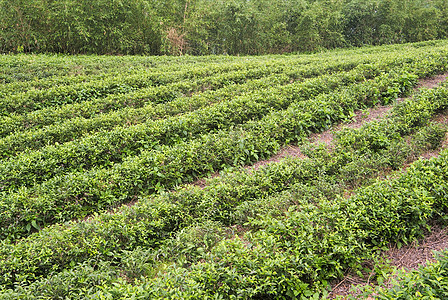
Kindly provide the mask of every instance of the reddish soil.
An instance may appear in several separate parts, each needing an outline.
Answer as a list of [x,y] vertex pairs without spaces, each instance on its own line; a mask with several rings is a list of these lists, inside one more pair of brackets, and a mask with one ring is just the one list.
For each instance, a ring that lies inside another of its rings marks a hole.
[[207,179],[216,177],[220,174],[218,173],[216,173],[211,176],[212,177],[206,178],[201,178],[191,183],[191,185],[197,186],[203,189],[204,188],[207,186]]
[[290,145],[282,149],[275,155],[269,159],[268,160],[260,161],[256,163],[252,166],[250,168],[254,170],[256,170],[262,166],[263,166],[270,163],[277,162],[287,157],[293,157],[306,158],[306,156],[302,153],[298,146]]
[[309,139],[311,143],[323,143],[331,148],[333,141],[335,132],[339,131],[344,128],[360,128],[363,124],[386,117],[388,112],[392,109],[392,106],[377,106],[367,110],[361,110],[355,111],[355,115],[353,119],[350,123],[344,123],[340,124],[333,128],[328,130],[321,133],[312,134]]
[[448,73],[444,73],[446,74],[437,75],[432,77],[429,77],[424,79],[420,79],[418,84],[416,87],[416,89],[423,88],[433,88],[440,84],[441,82],[446,81],[448,77]]

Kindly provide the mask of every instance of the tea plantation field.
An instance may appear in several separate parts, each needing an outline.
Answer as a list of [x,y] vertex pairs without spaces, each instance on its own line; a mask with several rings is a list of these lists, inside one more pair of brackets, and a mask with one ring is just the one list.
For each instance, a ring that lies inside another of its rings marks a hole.
[[[0,55],[0,299],[318,299],[327,297],[332,282],[341,278],[347,270],[362,270],[363,262],[373,259],[390,244],[406,244],[421,236],[431,221],[443,218],[448,206],[448,150],[442,150],[432,159],[418,159],[421,153],[440,150],[448,128],[431,120],[448,108],[448,82],[431,89],[413,90],[419,80],[448,72],[448,40],[422,43],[340,50],[306,55],[175,57],[26,55]],[[380,105],[393,106],[387,117],[337,132],[332,148],[307,143],[308,136],[352,120],[355,112]],[[269,158],[289,144],[299,144],[306,158],[288,158],[254,169],[244,167]],[[206,185],[190,184],[209,176]],[[382,291],[383,295],[392,295],[394,291]]]

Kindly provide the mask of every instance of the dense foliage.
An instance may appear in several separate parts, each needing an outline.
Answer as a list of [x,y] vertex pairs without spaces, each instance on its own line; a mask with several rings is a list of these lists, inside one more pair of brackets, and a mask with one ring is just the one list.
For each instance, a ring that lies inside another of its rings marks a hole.
[[[444,217],[448,209],[448,150],[430,160],[418,160],[422,152],[439,150],[448,130],[447,126],[432,122],[434,116],[448,109],[448,83],[414,92],[418,79],[448,72],[448,41],[432,41],[410,44],[330,51],[326,53],[299,55],[182,57],[22,55],[0,55],[0,299],[292,299],[325,297],[330,282],[342,276],[348,269],[360,271],[365,261],[374,259],[390,243],[408,243],[421,236],[431,219]],[[377,105],[392,105],[390,113],[382,119],[338,131],[332,148],[308,142],[310,134],[319,133],[341,122],[349,122],[358,110]],[[289,158],[253,170],[245,167],[273,155],[287,144],[299,144],[305,157]],[[212,174],[218,175],[201,186],[187,184]],[[409,165],[406,173],[399,171],[403,165]],[[395,101],[412,93],[412,97]],[[392,177],[383,176],[396,170]]]
[[444,0],[292,0],[279,1],[259,0],[132,0],[128,1],[114,0],[87,1],[83,0],[48,1],[44,0],[0,0],[0,52],[42,52],[116,54],[171,54],[176,55],[188,53],[197,55],[216,54],[257,54],[312,51],[330,48],[412,42],[446,38],[448,31],[448,3]]

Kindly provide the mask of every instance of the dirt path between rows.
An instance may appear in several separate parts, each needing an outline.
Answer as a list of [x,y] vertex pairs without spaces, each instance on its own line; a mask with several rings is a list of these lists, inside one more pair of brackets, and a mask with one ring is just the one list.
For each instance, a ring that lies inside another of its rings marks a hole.
[[[366,123],[386,117],[388,113],[392,108],[391,104],[386,106],[377,106],[371,109],[355,111],[355,115],[353,121],[350,123],[340,124],[330,129],[320,133],[310,135],[309,141],[313,143],[323,143],[330,147],[332,147],[335,132],[339,131],[343,128],[358,128]],[[281,160],[283,158],[291,156],[296,157],[305,157],[297,146],[288,146],[284,148],[277,154],[268,160],[260,161],[252,166],[255,170],[264,165]],[[435,87],[448,78],[448,73],[439,75],[429,78],[421,79],[413,91],[416,91],[421,88],[433,88]],[[401,102],[405,99],[400,98],[395,101]]]
[[[448,249],[448,228],[443,228],[438,225],[432,225],[430,231],[426,232],[425,236],[416,242],[404,246],[399,249],[396,245],[390,245],[389,250],[383,253],[382,258],[386,260],[392,268],[403,269],[410,271],[426,265],[429,262],[435,262],[434,251],[438,251]],[[369,280],[369,277],[365,278],[349,273],[341,280],[333,282],[329,298],[334,298],[338,297],[344,299],[351,297],[359,297],[360,290],[355,287],[358,286],[362,287],[367,285],[374,286]],[[422,80],[418,84],[417,88],[434,88],[441,82],[446,80],[448,73],[431,78]],[[438,155],[441,149],[448,148],[448,140],[447,136],[438,150],[425,152],[419,156],[425,159],[429,159]],[[431,121],[441,124],[448,125],[448,110],[435,116]],[[390,110],[386,107],[375,108],[375,118],[385,114]],[[390,282],[387,282],[382,285],[387,287]],[[381,113],[377,114],[379,108]]]
[[[384,260],[389,262],[390,267],[400,269],[404,269],[410,271],[426,265],[429,262],[435,262],[434,251],[438,251],[448,249],[448,228],[443,228],[438,225],[433,225],[423,238],[417,241],[399,248],[395,245],[390,245],[389,250],[384,252],[382,256]],[[329,295],[329,298],[333,299],[337,297],[344,299],[351,297],[358,298],[360,290],[355,287],[368,285],[375,286],[370,282],[369,277],[363,278],[357,275],[349,273],[341,280],[332,283],[332,290]],[[433,88],[443,81],[447,80],[448,74],[444,74],[431,78],[421,80],[416,88]],[[425,159],[438,156],[439,152],[443,149],[448,148],[448,137],[446,137],[439,149],[423,153],[419,156]],[[432,118],[432,121],[440,124],[448,125],[448,111],[445,111]],[[374,109],[373,119],[377,119],[385,116],[391,107],[379,107]],[[387,286],[391,282],[386,282],[383,286]],[[355,121],[354,126],[358,126]]]

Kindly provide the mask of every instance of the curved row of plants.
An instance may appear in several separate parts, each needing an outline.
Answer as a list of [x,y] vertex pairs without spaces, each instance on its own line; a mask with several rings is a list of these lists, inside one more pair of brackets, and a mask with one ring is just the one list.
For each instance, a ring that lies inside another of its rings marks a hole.
[[[163,70],[168,72],[179,71],[183,69],[211,65],[235,64],[243,61],[255,64],[264,60],[264,57],[244,57],[244,58],[228,56],[205,56],[201,57],[187,56],[180,57],[168,56],[103,56],[79,55],[75,56],[59,55],[48,55],[44,54],[34,55],[19,55],[2,55],[0,58],[0,83],[2,83],[2,88],[15,92],[7,86],[22,88],[31,87],[35,86],[39,88],[39,82],[55,83],[69,81],[79,76],[92,76],[93,81],[98,76],[103,76],[107,77],[143,71],[161,71]],[[275,56],[281,60],[283,56]]]
[[[204,189],[189,187],[153,194],[220,170],[229,170],[268,157],[283,145],[303,140],[312,132],[320,132],[336,122],[350,120],[355,109],[389,103],[410,90],[418,78],[446,71],[447,55],[444,47],[426,49],[415,53],[405,47],[401,55],[388,51],[388,59],[383,62],[369,54],[369,49],[355,52],[367,54],[346,62],[336,55],[329,60],[315,56],[311,59],[275,59],[287,66],[265,70],[257,57],[246,65],[260,64],[259,73],[251,79],[238,70],[214,74],[200,82],[173,81],[178,92],[169,89],[170,84],[61,106],[57,105],[20,115],[13,114],[1,120],[31,120],[36,116],[44,117],[35,128],[23,126],[24,133],[11,129],[3,139],[5,156],[18,155],[4,160],[0,210],[0,299],[63,298],[137,298],[268,297],[317,297],[330,280],[340,276],[348,268],[354,269],[389,242],[407,242],[419,234],[432,213],[428,192],[415,188],[429,183],[412,181],[413,186],[390,207],[398,213],[389,218],[389,210],[372,202],[360,205],[354,204],[344,212],[352,218],[347,218],[337,200],[348,198],[346,190],[370,184],[374,178],[391,168],[396,169],[414,160],[422,151],[439,147],[447,128],[426,123],[435,113],[447,107],[448,92],[446,86],[422,94],[395,107],[390,118],[355,129],[344,130],[337,135],[335,150],[328,151],[324,147],[301,149],[309,158],[302,161],[294,159],[268,166],[259,171],[231,173],[213,180]],[[64,150],[66,145],[86,146],[59,157],[45,156],[48,149]],[[192,58],[178,59],[178,70],[201,68]],[[393,198],[396,194],[381,189],[359,199]],[[132,100],[138,105],[127,105],[126,100],[146,91],[156,102],[148,102],[143,98]],[[245,58],[223,59],[217,64],[243,64]],[[100,108],[105,98],[107,110],[87,113],[88,104]],[[144,112],[150,116],[131,125],[124,123]],[[102,137],[99,143],[75,144],[90,137]],[[135,201],[136,205],[106,213],[122,204]],[[129,139],[120,142],[109,135],[122,134]],[[157,100],[156,89],[172,98]],[[73,120],[65,120],[57,111],[64,111]],[[75,125],[95,126],[84,132]],[[71,116],[68,108],[83,107]],[[437,195],[446,198],[443,184]],[[126,151],[117,153],[115,145],[123,146]],[[45,121],[61,123],[46,128]],[[437,172],[446,173],[446,167],[437,166]],[[406,229],[406,222],[421,224]],[[446,182],[437,173],[434,178]],[[86,114],[86,118],[76,117],[80,113]],[[359,226],[359,217],[366,227]]]
[[[35,150],[58,143],[63,143],[81,138],[89,134],[94,134],[100,131],[109,131],[149,122],[192,112],[218,103],[230,101],[233,97],[238,97],[244,94],[246,97],[251,95],[254,91],[258,91],[289,84],[292,79],[287,76],[282,74],[264,77],[260,79],[253,79],[241,84],[230,84],[215,90],[208,90],[202,93],[193,94],[189,97],[185,96],[181,96],[167,102],[158,104],[150,103],[142,107],[128,107],[107,113],[100,114],[91,118],[78,117],[54,124],[42,127],[33,128],[25,131],[17,131],[6,136],[0,139],[0,157],[4,158],[17,154],[26,150]],[[8,126],[8,131],[12,128]]]
[[[123,79],[123,76],[130,76],[138,74],[149,74],[174,72],[182,70],[186,66],[179,64],[168,64],[155,67],[149,66],[134,66],[130,64],[122,66],[123,67],[117,71],[108,71],[107,73],[89,74],[78,74],[74,70],[72,74],[62,74],[58,76],[53,76],[45,78],[22,81],[18,81],[2,84],[0,87],[0,97],[4,97],[21,93],[26,94],[26,92],[48,89],[58,87],[65,87],[69,85],[82,84],[87,84],[87,88],[90,82],[97,82],[101,80],[105,80],[109,81],[114,78],[118,80]],[[75,70],[84,71],[84,65],[80,65],[71,67]],[[205,66],[207,63],[196,63],[195,67]],[[68,69],[66,73],[71,73]]]
[[29,82],[37,80],[45,80],[51,78],[55,78],[66,75],[75,77],[79,75],[97,75],[102,73],[106,74],[126,72],[130,68],[135,69],[162,68],[167,65],[173,65],[178,66],[202,63],[218,62],[227,63],[240,59],[236,57],[226,56],[217,56],[199,57],[195,58],[186,56],[182,57],[166,56],[104,56],[82,55],[73,56],[49,54],[29,55],[18,54],[16,55],[2,55],[0,67],[0,81],[4,84],[24,82]]
[[[31,282],[51,272],[77,265],[73,271],[54,275],[48,280],[64,286],[61,280],[83,286],[89,281],[68,280],[74,276],[85,276],[85,269],[95,268],[100,280],[108,281],[105,274],[115,274],[117,263],[105,267],[111,261],[124,259],[119,263],[126,264],[126,257],[146,257],[143,265],[146,276],[163,269],[176,279],[177,273],[184,274],[187,270],[178,266],[173,270],[168,266],[177,261],[171,254],[176,253],[177,259],[188,258],[184,265],[201,265],[200,261],[214,264],[215,260],[209,261],[211,253],[197,249],[203,244],[192,247],[185,245],[167,255],[171,264],[162,259],[157,263],[151,260],[164,255],[154,250],[141,251],[138,247],[158,248],[165,244],[172,248],[167,240],[178,230],[198,223],[212,221],[227,225],[242,224],[249,220],[252,229],[261,228],[268,223],[283,237],[298,234],[297,238],[277,240],[287,251],[281,255],[291,255],[290,251],[301,246],[308,254],[305,259],[308,265],[307,272],[324,273],[321,278],[311,278],[319,287],[332,278],[339,275],[348,262],[342,261],[329,250],[335,249],[334,236],[346,260],[356,265],[366,254],[357,257],[361,252],[351,252],[351,246],[359,247],[359,241],[350,237],[355,233],[364,238],[365,230],[371,230],[370,237],[385,243],[396,234],[401,240],[411,239],[414,231],[403,227],[403,222],[418,220],[418,215],[410,214],[414,219],[396,220],[383,226],[379,223],[372,227],[370,223],[382,218],[369,219],[378,208],[379,212],[388,211],[375,204],[375,195],[385,196],[393,193],[386,193],[380,189],[388,188],[389,184],[380,183],[369,189],[374,190],[381,187],[377,194],[363,190],[356,203],[334,196],[334,189],[322,193],[322,182],[335,182],[356,180],[347,176],[362,178],[366,176],[366,171],[374,173],[391,166],[399,167],[406,159],[429,147],[438,147],[447,129],[428,127],[414,133],[419,127],[424,126],[434,113],[447,106],[446,97],[448,92],[444,87],[431,91],[426,91],[413,100],[401,104],[394,110],[391,119],[366,125],[359,129],[352,129],[341,132],[338,137],[336,150],[329,153],[322,149],[310,154],[310,159],[303,160],[297,159],[283,161],[252,172],[242,171],[212,180],[206,188],[187,187],[171,193],[165,193],[140,200],[137,204],[131,207],[125,206],[112,214],[102,214],[86,221],[51,226],[15,244],[2,243],[0,268],[5,288],[14,282]],[[328,221],[337,213],[338,218],[345,215],[343,224],[359,224],[359,213],[367,208],[365,226],[342,234],[343,229],[327,238]],[[301,209],[290,209],[291,213],[303,212],[305,217],[317,221],[316,216],[323,217],[325,222],[311,223],[304,218],[295,219],[293,229],[283,226],[291,217],[284,219],[283,208],[302,204]],[[271,261],[262,259],[255,261],[245,256],[238,262],[250,264],[255,267],[262,265],[269,270]],[[20,292],[31,295],[49,284],[45,278]],[[168,277],[162,276],[150,285],[153,292],[160,291],[157,287],[165,284]],[[121,282],[125,286],[117,287],[114,292],[123,292],[128,289],[133,292],[144,291]],[[270,291],[283,294],[289,292],[278,287],[278,279],[275,275],[270,283],[277,282]],[[275,211],[279,204],[282,209],[275,214],[282,219],[271,224],[272,205]],[[438,166],[426,183],[446,173]],[[214,248],[210,246],[212,253],[221,252],[219,257],[229,258],[228,254],[222,254],[220,245]],[[404,153],[410,142],[404,135],[412,133],[413,148]],[[285,278],[288,288],[297,288],[291,281],[297,282],[297,275],[294,279]],[[311,250],[320,252],[321,259],[312,263],[316,258]],[[220,236],[215,243],[229,234],[218,229]],[[349,213],[344,205],[360,209]],[[438,197],[443,197],[448,193],[439,188]],[[236,252],[241,254],[252,249],[243,247]],[[237,237],[220,243],[242,241]],[[275,196],[279,191],[290,189],[286,194]],[[323,240],[329,242],[328,247],[321,248]],[[319,195],[310,198],[310,190]],[[261,255],[266,248],[261,247],[257,253]],[[237,284],[234,279],[228,279],[230,284]],[[120,255],[121,251],[136,249],[132,253],[127,251]],[[214,285],[213,293],[221,291]],[[258,248],[260,242],[262,238],[255,240]],[[420,195],[413,186],[410,190]],[[104,291],[114,290],[109,285]],[[339,194],[343,195],[343,189],[339,188]],[[356,250],[366,251],[364,246]],[[308,285],[310,278],[302,282]],[[255,230],[254,235],[263,234]],[[334,205],[342,205],[333,210]],[[274,272],[279,271],[276,264]],[[238,272],[246,270],[243,266]],[[247,241],[243,240],[242,244],[247,245]],[[171,288],[164,287],[169,293]]]
[[[87,56],[83,55],[73,56],[38,54],[40,55],[1,55],[0,60],[0,81],[2,85],[36,83],[49,79],[56,81],[64,76],[74,77],[81,76],[93,76],[103,74],[115,74],[132,73],[132,70],[168,70],[172,71],[195,65],[206,65],[211,63],[229,64],[242,61],[249,62],[256,62],[279,59],[283,59],[289,55],[251,56],[240,57],[232,56],[182,56],[178,57],[174,56]],[[446,41],[432,41],[427,43],[401,44],[351,49],[340,49],[326,52],[324,56],[320,53],[294,57],[305,62],[343,57],[348,58],[353,55],[380,53],[385,57],[390,53],[404,51],[417,51],[423,47],[434,49],[438,47],[445,47]]]
[[303,201],[299,198],[292,198],[296,206],[276,216],[261,215],[249,220],[248,225],[252,230],[243,235],[223,240],[201,256],[199,261],[187,267],[172,265],[152,279],[146,280],[139,284],[131,283],[122,280],[120,284],[107,285],[100,288],[95,297],[110,297],[116,299],[142,298],[161,299],[247,298],[260,297],[315,297],[324,296],[329,280],[342,276],[347,268],[360,269],[362,261],[373,257],[376,250],[386,246],[392,242],[407,242],[419,237],[432,218],[446,213],[448,190],[448,151],[443,151],[439,157],[428,160],[421,160],[415,163],[403,174],[397,178],[375,184],[357,191],[354,196],[347,198],[339,197],[333,201],[322,198],[312,202]]
[[[0,96],[3,97],[9,95],[31,91],[71,85],[76,84],[85,84],[88,88],[92,82],[98,82],[103,79],[109,82],[115,79],[118,84],[127,83],[122,79],[126,76],[131,76],[139,74],[149,74],[153,77],[159,74],[164,78],[163,75],[182,72],[188,70],[193,70],[193,76],[199,69],[207,69],[214,68],[221,73],[223,68],[227,68],[229,71],[255,69],[263,66],[280,68],[288,66],[292,64],[296,66],[315,65],[320,64],[327,65],[331,62],[335,63],[338,59],[343,64],[343,58],[329,54],[325,56],[282,56],[260,57],[249,57],[228,59],[215,57],[205,61],[197,58],[188,63],[180,61],[175,61],[163,64],[159,63],[153,63],[153,57],[142,60],[140,64],[134,65],[128,62],[124,63],[120,61],[110,63],[112,59],[106,61],[107,69],[103,69],[105,66],[97,66],[96,71],[99,74],[84,74],[86,67],[82,59],[72,68],[83,73],[79,74],[66,74],[62,73],[58,76],[53,76],[46,78],[22,81],[16,81],[9,83],[2,84],[0,87]],[[353,61],[354,57],[360,55],[352,52],[353,57],[348,58],[349,61]],[[121,65],[114,68],[117,63]],[[5,60],[11,59],[6,56]],[[70,73],[70,69],[65,72]],[[6,71],[10,71],[9,67]]]
[[[175,143],[180,140],[190,139],[192,135],[204,133],[200,130],[222,129],[261,116],[271,109],[271,105],[281,105],[276,109],[282,109],[292,102],[314,96],[313,88],[317,92],[336,87],[338,83],[353,82],[350,76],[358,77],[364,73],[378,73],[380,68],[361,66],[360,70],[355,70],[351,72],[325,76],[304,82],[254,93],[253,97],[237,97],[230,102],[220,103],[214,106],[204,108],[184,116],[155,121],[127,128],[117,128],[110,132],[102,132],[66,144],[46,147],[38,151],[27,153],[21,156],[3,161],[1,165],[3,190],[11,186],[16,187],[38,183],[55,175],[70,172],[75,168],[82,169],[109,164],[113,162],[119,162],[125,157],[137,154],[145,148],[152,148],[158,145]],[[388,83],[379,81],[383,86],[375,97],[382,97],[381,92],[389,93],[393,96],[402,92],[400,87],[385,87]],[[432,68],[427,68],[427,73],[419,75],[426,75],[444,68],[443,59],[440,63]],[[12,155],[14,149],[7,144],[4,155]],[[410,67],[413,71],[421,67],[419,62]],[[226,117],[226,112],[234,115],[235,120]],[[402,83],[406,85],[409,78],[402,77]],[[20,147],[32,147],[34,141],[29,140],[29,146]],[[251,112],[245,105],[251,103]],[[236,114],[238,110],[242,110],[242,115]],[[195,128],[197,133],[191,132],[191,128]],[[198,126],[186,126],[194,124]],[[335,78],[333,82],[329,79]]]
[[[213,67],[220,71],[221,68],[231,68],[228,70],[237,70],[240,64],[245,63],[246,69],[258,67],[267,62],[264,58],[248,58],[244,60],[238,58],[212,57],[206,60],[200,58],[187,60],[180,58],[169,59],[160,57],[122,57],[117,60],[117,57],[94,57],[78,56],[74,57],[62,56],[51,65],[52,58],[45,55],[33,56],[31,57],[17,55],[19,56],[2,56],[0,67],[3,72],[10,72],[15,68],[20,68],[20,71],[25,71],[32,72],[36,75],[35,68],[44,69],[48,72],[54,72],[51,76],[40,78],[37,76],[29,80],[18,80],[0,85],[0,95],[2,96],[26,92],[32,90],[40,90],[57,86],[65,86],[75,84],[94,82],[101,80],[108,80],[117,79],[117,81],[122,80],[124,76],[140,74],[159,74],[178,73],[187,69],[196,70]],[[309,58],[301,57],[290,57],[289,60],[295,63],[308,62]],[[278,59],[272,58],[271,62],[277,61],[280,64],[285,62],[288,58],[278,56]],[[7,62],[21,56],[24,61],[20,63]],[[36,63],[36,60],[43,60],[45,64]],[[90,61],[93,58],[95,62]],[[28,67],[33,69],[27,70]],[[10,65],[14,65],[13,69]]]
[[[401,55],[406,56],[426,53],[422,49],[402,46],[403,50],[401,54],[394,49],[390,49],[390,53],[369,53],[370,58],[365,57],[364,51],[352,51],[350,58],[344,57],[337,53],[324,56],[285,56],[254,59],[250,58],[243,58],[226,63],[225,59],[221,62],[214,63],[216,59],[206,64],[200,63],[175,66],[169,65],[151,69],[135,70],[131,72],[123,72],[116,74],[101,75],[97,80],[92,80],[96,76],[86,77],[78,84],[54,86],[54,79],[49,79],[49,84],[43,80],[24,82],[23,84],[37,85],[41,84],[47,88],[32,89],[27,92],[3,97],[4,109],[9,110],[25,109],[19,104],[25,105],[29,111],[31,105],[43,106],[42,101],[49,105],[59,103],[73,103],[91,96],[103,96],[109,93],[120,93],[140,87],[170,83],[177,78],[190,79],[199,75],[209,76],[215,71],[220,72],[245,69],[270,68],[278,69],[287,66],[295,65],[304,67],[309,66],[335,64],[352,64],[357,60],[373,60],[378,62],[385,56],[389,58]],[[440,45],[428,50],[433,53],[444,47]],[[78,76],[67,76],[75,81],[79,81]],[[4,84],[1,88],[8,88]]]
[[[3,95],[0,107],[5,113],[29,111],[34,103],[34,109],[61,104],[80,102],[92,97],[101,98],[111,94],[116,94],[128,92],[147,87],[163,85],[183,80],[194,80],[200,78],[214,76],[228,72],[238,72],[242,78],[247,72],[248,78],[253,78],[254,74],[267,74],[283,72],[295,68],[305,69],[312,74],[315,68],[323,65],[327,71],[343,70],[354,66],[354,62],[364,58],[356,55],[348,60],[340,59],[333,59],[329,61],[327,57],[320,59],[314,59],[291,56],[278,59],[262,59],[254,62],[242,60],[230,63],[213,63],[176,67],[169,65],[163,68],[137,70],[116,74],[102,74],[95,76],[66,76],[64,80],[59,78],[64,84],[55,84],[55,79],[42,80],[22,83],[22,85],[27,85],[39,87],[20,93]],[[8,85],[4,85],[0,88],[11,89]],[[14,92],[20,87],[14,84]],[[6,93],[0,91],[0,95]],[[376,60],[380,59],[377,54]],[[26,110],[21,106],[26,106]]]

